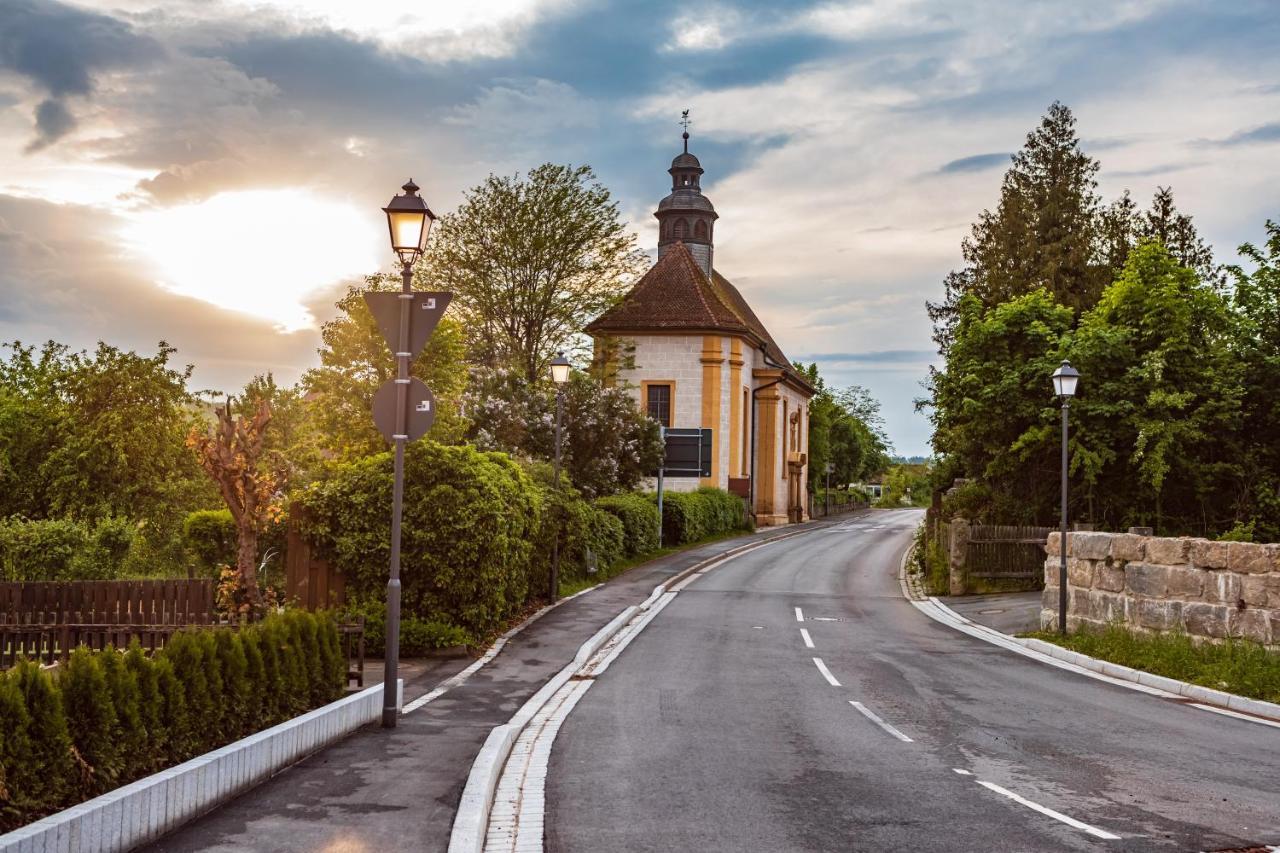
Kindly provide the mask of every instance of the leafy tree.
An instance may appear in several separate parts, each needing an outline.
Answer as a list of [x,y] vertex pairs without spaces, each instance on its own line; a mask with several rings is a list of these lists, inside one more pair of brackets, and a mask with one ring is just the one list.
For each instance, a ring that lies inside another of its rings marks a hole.
[[[562,453],[563,468],[574,487],[588,498],[631,490],[656,470],[663,454],[658,424],[640,412],[626,389],[606,387],[584,372],[574,371],[565,390]],[[473,425],[467,439],[483,450],[499,450],[532,459],[548,460],[554,457],[555,389],[545,382],[533,386],[514,370],[479,370],[466,399],[468,414]]]
[[1236,327],[1234,346],[1235,358],[1241,367],[1244,390],[1242,401],[1242,432],[1250,441],[1243,467],[1258,541],[1280,541],[1280,223],[1268,220],[1266,224],[1267,239],[1261,248],[1247,242],[1237,250],[1255,268],[1249,273],[1237,265],[1228,267],[1227,272],[1234,285],[1231,301]]
[[832,483],[846,484],[864,479],[885,469],[889,462],[887,452],[889,445],[884,429],[879,404],[866,389],[856,385],[838,390],[829,388],[814,363],[807,366],[796,362],[795,368],[803,374],[814,387],[816,392],[809,402],[809,484],[811,491],[825,486],[827,462],[833,464]]
[[984,211],[961,247],[966,266],[946,277],[944,301],[927,305],[937,340],[944,355],[952,343],[962,297],[973,296],[986,309],[1042,288],[1048,292],[1052,300],[1080,312],[1092,305],[1108,280],[1107,271],[1094,262],[1100,200],[1095,188],[1098,163],[1080,150],[1074,117],[1067,106],[1055,101],[1019,151],[1005,175],[996,211]]
[[[395,291],[401,288],[400,276],[381,274],[366,277],[362,285],[352,286],[337,304],[339,315],[321,326],[320,366],[307,371],[300,383],[305,394],[303,404],[310,414],[318,455],[344,461],[384,452],[388,445],[372,422],[372,399],[380,386],[396,376],[396,361],[363,298],[368,291]],[[464,329],[450,310],[440,322],[425,349],[411,364],[411,374],[423,380],[437,398],[437,417],[428,437],[447,443],[460,439],[464,425],[459,413],[459,400],[466,384]],[[419,289],[430,289],[420,270],[414,285]],[[297,433],[300,443],[311,440],[306,428],[299,427]]]
[[569,350],[585,324],[612,304],[642,270],[646,260],[620,218],[617,205],[590,168],[547,164],[532,169],[527,176],[493,176],[467,193],[464,203],[438,223],[428,255],[429,278],[439,289],[453,291],[473,357],[486,366],[512,368],[530,382],[539,382],[556,350]]
[[1107,289],[1098,305],[1082,318],[1080,328],[1066,349],[1084,377],[1079,398],[1072,403],[1076,426],[1071,465],[1083,478],[1090,517],[1114,529],[1141,523],[1171,532],[1207,532],[1229,526],[1239,508],[1230,498],[1240,475],[1240,402],[1243,391],[1237,360],[1231,351],[1232,320],[1226,299],[1192,270],[1181,265],[1160,242],[1148,240],[1132,252],[1120,277]]

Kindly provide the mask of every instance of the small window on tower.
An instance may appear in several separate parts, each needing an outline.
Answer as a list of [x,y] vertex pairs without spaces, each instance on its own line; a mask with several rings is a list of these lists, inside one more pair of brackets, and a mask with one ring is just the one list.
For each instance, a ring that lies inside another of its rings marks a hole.
[[650,384],[645,387],[645,405],[646,413],[664,427],[671,427],[671,397],[672,387],[668,384]]
[[705,221],[699,220],[695,226],[695,236],[700,239],[708,239],[708,228]]
[[688,221],[682,218],[675,222],[674,237],[677,239],[683,239],[688,236]]

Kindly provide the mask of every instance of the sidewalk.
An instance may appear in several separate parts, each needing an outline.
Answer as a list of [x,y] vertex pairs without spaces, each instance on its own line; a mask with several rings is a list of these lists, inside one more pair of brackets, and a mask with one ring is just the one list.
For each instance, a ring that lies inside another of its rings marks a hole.
[[[261,785],[144,849],[153,853],[188,851],[317,851],[340,853],[407,850],[446,851],[455,812],[473,760],[492,728],[503,723],[552,676],[572,660],[580,644],[627,607],[641,602],[661,583],[691,565],[745,543],[830,523],[839,518],[763,531],[701,546],[642,565],[552,610],[511,639],[499,654],[469,680],[417,710],[404,715],[394,732],[370,725],[343,741],[313,755]],[[469,664],[469,660],[430,660],[405,685],[406,704]]]
[[939,597],[940,601],[969,620],[1006,634],[1015,635],[1039,630],[1042,593],[1038,591]]

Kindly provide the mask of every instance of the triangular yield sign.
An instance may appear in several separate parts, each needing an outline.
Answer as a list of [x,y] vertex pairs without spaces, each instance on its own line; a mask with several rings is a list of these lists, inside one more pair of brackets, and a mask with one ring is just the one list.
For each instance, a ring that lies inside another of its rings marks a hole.
[[410,307],[409,354],[415,358],[426,345],[452,298],[452,292],[414,292],[407,294],[396,292],[371,292],[364,294],[364,298],[393,355],[398,351],[400,320],[400,306],[403,296],[411,296]]

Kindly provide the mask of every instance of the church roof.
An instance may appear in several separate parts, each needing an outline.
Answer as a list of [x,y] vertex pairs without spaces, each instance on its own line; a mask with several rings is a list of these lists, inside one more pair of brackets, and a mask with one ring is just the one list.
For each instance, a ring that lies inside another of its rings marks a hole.
[[763,348],[769,361],[782,368],[790,378],[811,390],[810,384],[792,368],[791,363],[735,286],[715,270],[709,279],[685,244],[679,241],[667,249],[659,259],[618,304],[588,325],[585,331],[594,335],[656,331],[678,331],[738,334],[754,340]]

